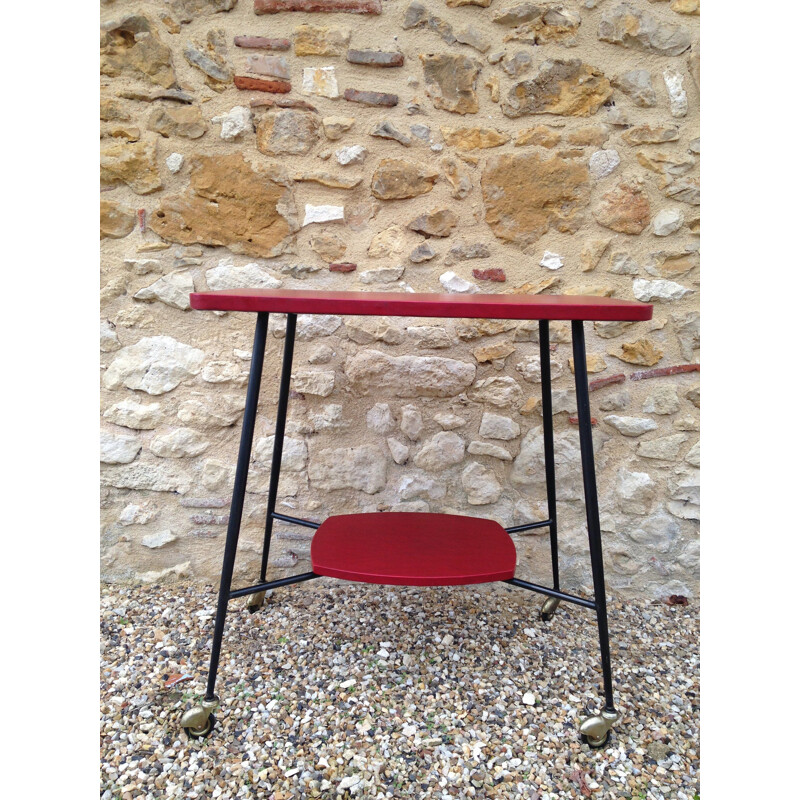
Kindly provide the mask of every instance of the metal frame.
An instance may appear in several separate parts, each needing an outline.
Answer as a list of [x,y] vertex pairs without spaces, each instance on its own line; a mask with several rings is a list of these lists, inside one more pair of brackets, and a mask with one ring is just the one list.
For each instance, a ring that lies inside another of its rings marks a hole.
[[[602,664],[605,706],[600,715],[585,721],[580,727],[590,745],[600,746],[605,743],[611,724],[619,717],[614,705],[600,524],[592,438],[588,379],[583,321],[572,321],[572,339],[582,470],[594,595],[591,600],[560,591],[558,550],[555,462],[552,405],[549,320],[539,320],[539,330],[544,448],[548,519],[507,528],[509,534],[545,527],[549,528],[553,586],[546,587],[513,577],[505,583],[547,596],[545,620],[551,617],[560,601],[570,602],[596,611]],[[259,583],[232,591],[231,586],[243,510],[260,388],[268,327],[268,312],[258,312],[238,457],[220,583],[217,610],[203,710],[192,709],[183,719],[201,720],[186,729],[192,735],[207,735],[214,723],[209,723],[210,712],[219,704],[215,688],[229,599],[255,594],[321,577],[312,571],[272,581],[265,581],[274,519],[314,529],[320,526],[315,522],[275,512],[288,404],[297,317],[295,313],[288,313],[279,391],[264,539]]]

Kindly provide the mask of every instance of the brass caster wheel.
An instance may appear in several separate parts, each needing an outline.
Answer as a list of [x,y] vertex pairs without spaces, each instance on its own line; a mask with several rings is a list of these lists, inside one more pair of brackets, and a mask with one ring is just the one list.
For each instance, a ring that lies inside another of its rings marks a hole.
[[580,736],[582,741],[595,749],[604,747],[608,743],[612,726],[619,718],[618,712],[605,709],[598,715],[589,717],[581,722],[579,729]]
[[252,614],[257,612],[263,607],[267,593],[263,591],[248,596],[246,602],[246,607],[249,613]]
[[541,609],[540,616],[541,619],[546,622],[552,619],[561,601],[557,598],[552,597],[548,597],[544,602]]
[[191,739],[200,739],[209,735],[215,726],[216,722],[216,718],[214,714],[210,714],[204,726],[200,729],[188,727],[184,727],[184,730]]
[[219,699],[215,697],[213,700],[203,700],[200,706],[196,706],[185,712],[181,720],[181,725],[189,737],[195,739],[206,737],[210,734],[216,723],[216,719],[213,713],[219,706]]

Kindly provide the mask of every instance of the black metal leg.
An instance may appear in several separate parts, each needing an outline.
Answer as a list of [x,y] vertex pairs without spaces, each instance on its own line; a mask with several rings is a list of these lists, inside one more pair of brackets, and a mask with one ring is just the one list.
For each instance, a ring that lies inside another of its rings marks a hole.
[[555,471],[552,402],[551,385],[551,368],[549,342],[549,320],[540,320],[539,325],[540,353],[540,362],[542,386],[542,407],[546,485],[548,512],[553,582],[553,587],[557,592],[560,588],[559,575]]
[[209,701],[213,700],[222,641],[240,530],[259,394],[263,365],[269,313],[259,311],[257,319],[239,450],[221,575],[217,610],[205,699]]
[[297,315],[290,312],[287,316],[287,323],[283,357],[272,459],[265,531],[260,576],[260,582],[266,581],[266,576],[272,530],[275,512],[286,421],[296,327]]
[[582,467],[587,523],[595,600],[604,684],[605,711],[614,713],[613,692],[605,590],[603,559],[593,448],[584,330],[582,321],[574,320],[572,325],[573,353]]

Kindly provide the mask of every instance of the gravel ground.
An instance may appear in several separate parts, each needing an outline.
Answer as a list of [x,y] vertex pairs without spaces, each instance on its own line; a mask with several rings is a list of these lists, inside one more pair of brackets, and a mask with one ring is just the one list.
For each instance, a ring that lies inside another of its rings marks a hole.
[[[699,792],[699,607],[610,601],[609,612],[618,707],[622,715],[605,750],[591,750],[576,737],[576,719],[598,710],[601,676],[593,612],[563,603],[551,623],[538,620],[539,596],[505,586],[425,588],[377,587],[320,580],[311,585],[277,590],[260,613],[249,615],[240,599],[231,603],[217,687],[222,700],[216,728],[207,740],[190,740],[179,727],[180,716],[203,692],[214,617],[215,592],[212,587],[106,587],[102,590],[101,695],[101,796],[106,800],[141,798],[264,798],[270,800],[311,797],[438,798],[672,798],[692,800]],[[168,689],[170,676],[188,676]]]

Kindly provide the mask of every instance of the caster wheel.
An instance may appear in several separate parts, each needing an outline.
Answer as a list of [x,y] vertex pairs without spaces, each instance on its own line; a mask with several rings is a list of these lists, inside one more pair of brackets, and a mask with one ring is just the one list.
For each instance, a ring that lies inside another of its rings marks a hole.
[[546,599],[541,608],[540,615],[540,620],[547,622],[553,618],[560,603],[560,599],[551,597]]
[[216,718],[214,714],[210,714],[206,723],[202,728],[198,728],[184,727],[183,729],[190,738],[194,739],[198,739],[206,737],[209,735],[215,726],[216,722]]
[[584,734],[580,734],[580,738],[582,742],[586,744],[592,749],[603,749],[610,743],[611,739],[611,732],[609,731],[604,738],[600,743],[592,743],[588,736]]

